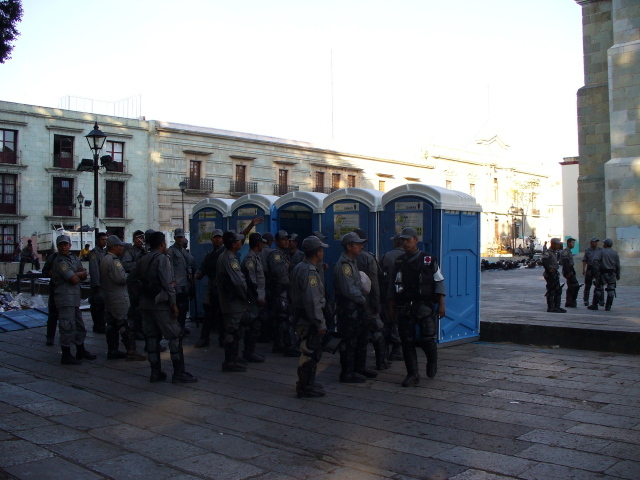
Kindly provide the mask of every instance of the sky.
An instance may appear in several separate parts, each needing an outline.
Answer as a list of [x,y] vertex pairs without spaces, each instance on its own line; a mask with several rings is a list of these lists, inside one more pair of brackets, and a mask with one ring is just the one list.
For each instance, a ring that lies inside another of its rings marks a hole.
[[490,119],[516,159],[536,165],[556,165],[565,157],[577,155],[576,91],[583,85],[581,9],[574,0],[385,0],[112,0],[105,2],[78,0],[23,0],[24,15],[11,59],[0,65],[0,100],[59,108],[61,97],[70,96],[112,101],[139,95],[145,118],[298,140],[357,153],[414,161],[430,143],[464,149]]

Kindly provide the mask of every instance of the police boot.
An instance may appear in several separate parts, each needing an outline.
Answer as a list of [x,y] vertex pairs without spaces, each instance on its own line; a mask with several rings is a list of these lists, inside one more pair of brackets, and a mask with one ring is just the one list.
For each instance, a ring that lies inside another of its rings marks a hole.
[[341,383],[365,383],[366,381],[364,377],[354,372],[354,356],[352,352],[348,351],[341,351],[340,354],[341,371],[339,379]]
[[[46,346],[53,346],[54,344],[57,325],[57,319],[49,317],[47,321]],[[51,307],[49,307],[49,311],[51,311]]]
[[300,352],[297,346],[297,337],[290,322],[286,321],[287,322],[283,322],[283,357],[300,357]]
[[85,359],[88,360],[94,360],[98,357],[94,354],[93,354],[86,350],[84,344],[81,344],[76,346],[76,358],[79,360]]
[[387,349],[384,341],[384,337],[382,337],[373,343],[376,361],[376,366],[377,370],[386,370],[391,366],[387,359]]
[[324,391],[324,385],[316,381],[317,366],[317,362],[315,361],[311,361],[312,365],[311,372],[311,381],[310,379],[311,384],[315,389],[319,390]]
[[555,311],[555,294],[551,290],[547,290],[546,296],[547,302],[547,312],[554,313]]
[[437,346],[434,340],[430,340],[428,344],[423,348],[427,359],[426,373],[428,378],[435,378],[437,371],[437,365],[438,353]]
[[555,309],[557,313],[566,313],[566,309],[561,308],[561,298],[562,294],[561,291],[557,292],[554,298],[555,302]]
[[613,297],[608,297],[606,301],[606,303],[605,310],[610,312],[613,301]]
[[155,383],[166,380],[167,374],[161,370],[161,365],[160,358],[158,350],[158,345],[159,343],[157,337],[148,337],[146,340],[146,350],[148,353],[148,358],[150,365],[151,369],[150,382]]
[[81,359],[79,359],[72,355],[69,347],[62,346],[61,349],[62,350],[61,363],[63,365],[81,365],[82,363]]
[[172,357],[173,368],[172,383],[194,383],[198,381],[196,377],[185,371],[184,355],[183,353],[182,342],[180,339],[178,350],[176,353],[172,353],[171,357]]
[[119,344],[119,337],[118,332],[111,328],[106,331],[106,337],[108,349],[107,358],[109,360],[125,359],[127,355],[123,352],[118,350]]
[[414,346],[407,346],[403,345],[403,355],[407,372],[407,375],[403,381],[401,386],[406,387],[416,386],[419,384],[420,378],[418,371],[418,367],[417,354]]
[[242,357],[245,360],[250,363],[261,363],[265,361],[265,357],[259,354],[255,353],[255,349],[257,341],[257,335],[259,331],[259,326],[253,325],[245,331],[244,344],[244,349]]
[[222,365],[222,372],[246,372],[246,367],[240,363],[238,363],[237,358],[239,349],[236,345],[237,340],[234,339],[234,341],[225,343],[225,359]]
[[389,356],[389,360],[394,361],[402,361],[403,359],[402,351],[401,349],[401,345],[397,343],[393,343],[391,346],[391,350]]
[[364,347],[357,350],[355,354],[355,366],[354,371],[359,374],[367,378],[376,378],[378,374],[374,371],[366,368],[367,351],[366,344]]
[[137,347],[134,333],[132,328],[128,328],[125,332],[122,333],[122,341],[125,346],[126,350],[126,361],[144,361],[147,359],[146,356],[137,352]]
[[298,377],[298,381],[296,384],[296,390],[297,398],[305,398],[324,397],[325,392],[312,386],[312,362],[307,362],[297,368]]

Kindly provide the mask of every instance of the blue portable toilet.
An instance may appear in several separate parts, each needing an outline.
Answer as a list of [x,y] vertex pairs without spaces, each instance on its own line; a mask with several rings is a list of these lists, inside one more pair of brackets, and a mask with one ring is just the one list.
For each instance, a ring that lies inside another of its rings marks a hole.
[[[274,204],[280,197],[271,195],[253,194],[247,194],[233,202],[229,219],[228,229],[234,230],[238,233],[245,229],[252,219],[257,216],[264,217],[264,222],[253,228],[252,232],[264,233],[273,230],[277,217],[277,213]],[[245,242],[240,252],[240,257],[243,258],[249,250],[248,242]]]
[[[383,192],[375,190],[356,188],[345,188],[334,191],[324,198],[324,219],[322,233],[327,236],[325,242],[330,246],[325,253],[325,261],[329,266],[331,274],[335,265],[343,251],[341,240],[344,235],[358,228],[362,229],[366,232],[368,241],[365,245],[365,249],[377,255],[378,235],[378,213],[382,207]],[[326,276],[329,291],[333,292],[331,275]]]
[[302,240],[322,228],[322,215],[324,211],[323,201],[327,195],[322,193],[312,192],[294,191],[286,194],[276,200],[274,204],[277,212],[277,225],[272,233],[274,233],[279,230],[285,230],[289,233],[297,233],[300,237],[298,247],[300,248]]
[[[235,200],[231,199],[206,198],[195,205],[192,210],[189,220],[190,235],[189,242],[189,249],[191,254],[194,258],[194,268],[198,269],[207,253],[212,250],[211,235],[214,229],[226,230],[228,218],[231,212],[231,206]],[[204,310],[203,305],[208,289],[208,278],[205,277],[195,283],[196,293],[195,299],[191,303],[191,317],[203,317]]]
[[446,304],[447,316],[439,320],[438,343],[454,344],[479,340],[480,316],[480,216],[482,208],[473,197],[461,192],[423,184],[412,183],[397,187],[384,194],[382,201],[382,211],[380,219],[380,248],[381,253],[391,250],[394,246],[391,237],[406,227],[415,228],[419,235],[419,248],[436,256],[444,275],[447,293]]

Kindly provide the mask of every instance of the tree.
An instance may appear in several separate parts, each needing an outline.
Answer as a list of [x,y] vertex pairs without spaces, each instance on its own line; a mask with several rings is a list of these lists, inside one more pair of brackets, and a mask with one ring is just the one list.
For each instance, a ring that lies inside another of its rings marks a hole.
[[0,0],[0,63],[5,63],[5,61],[10,59],[13,48],[12,42],[20,35],[16,27],[21,20],[23,15],[22,3],[21,0]]

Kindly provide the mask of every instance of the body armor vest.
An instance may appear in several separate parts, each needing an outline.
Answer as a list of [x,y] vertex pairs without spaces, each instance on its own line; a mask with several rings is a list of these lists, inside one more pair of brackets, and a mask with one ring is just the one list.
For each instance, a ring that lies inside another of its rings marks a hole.
[[433,277],[435,272],[434,267],[434,260],[432,256],[424,252],[419,251],[407,259],[407,254],[400,256],[395,262],[395,266],[394,270],[395,274],[394,285],[396,292],[397,304],[402,305],[412,301],[422,301],[430,305],[434,303],[435,285]]

